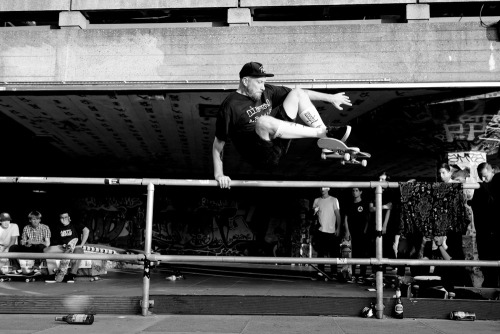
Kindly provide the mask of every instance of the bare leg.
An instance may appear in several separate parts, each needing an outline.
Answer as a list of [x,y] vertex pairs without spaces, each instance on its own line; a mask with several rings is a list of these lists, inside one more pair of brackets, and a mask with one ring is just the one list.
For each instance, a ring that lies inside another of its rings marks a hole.
[[315,128],[285,121],[277,119],[271,116],[262,116],[257,120],[256,129],[257,134],[263,139],[269,141],[275,138],[291,139],[306,138],[321,138],[326,136],[326,128]]
[[287,114],[290,118],[295,119],[298,115],[301,120],[305,122],[308,126],[316,128],[324,128],[326,127],[319,114],[317,110],[311,101],[309,97],[305,91],[301,89],[293,89],[287,96],[284,102],[283,101],[283,106]]
[[[263,116],[258,119],[256,125],[256,133],[263,139],[269,141],[276,138],[290,139],[309,138],[322,138],[327,137],[327,128],[323,122],[317,110],[304,90],[300,89],[293,89],[287,96],[283,103],[283,107],[288,116],[294,120],[299,116],[304,122],[306,126],[292,122],[283,121],[270,116]],[[348,137],[350,130],[350,126],[348,129],[337,138],[343,141]],[[330,133],[328,136],[333,137]]]

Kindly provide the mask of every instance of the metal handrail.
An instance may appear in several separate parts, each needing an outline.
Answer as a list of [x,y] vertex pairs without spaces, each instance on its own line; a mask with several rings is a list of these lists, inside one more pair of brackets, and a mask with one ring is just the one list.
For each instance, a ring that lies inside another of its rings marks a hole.
[[[300,181],[234,180],[230,183],[232,187],[261,187],[284,188],[317,188],[321,187],[344,188],[375,188],[376,216],[376,258],[347,258],[319,259],[284,257],[251,257],[207,256],[161,255],[151,253],[154,192],[155,185],[166,186],[204,186],[215,187],[219,185],[216,180],[177,179],[123,178],[87,178],[65,177],[0,177],[0,183],[67,184],[124,185],[147,186],[148,191],[147,198],[145,245],[144,254],[75,254],[53,253],[3,253],[1,257],[8,258],[37,259],[86,259],[128,261],[143,261],[144,265],[142,311],[142,315],[148,315],[150,305],[149,296],[149,276],[150,262],[158,261],[177,262],[220,262],[243,263],[273,263],[330,264],[334,265],[345,264],[356,264],[377,266],[376,277],[377,302],[375,306],[377,319],[383,319],[383,280],[381,266],[386,265],[400,266],[404,265],[419,266],[467,266],[500,267],[500,261],[446,260],[396,259],[382,258],[382,196],[383,188],[398,188],[400,183],[396,182],[315,181]],[[475,183],[462,184],[464,189],[479,189],[479,184]]]

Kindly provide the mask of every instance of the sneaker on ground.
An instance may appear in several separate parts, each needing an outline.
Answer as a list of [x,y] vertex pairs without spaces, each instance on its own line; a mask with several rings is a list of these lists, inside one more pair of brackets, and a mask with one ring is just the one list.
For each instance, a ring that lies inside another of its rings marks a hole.
[[74,281],[76,276],[75,274],[71,273],[67,273],[64,278],[63,281],[63,282]]
[[348,126],[327,126],[327,137],[332,138],[345,142],[349,136],[351,131],[351,126],[347,125]]

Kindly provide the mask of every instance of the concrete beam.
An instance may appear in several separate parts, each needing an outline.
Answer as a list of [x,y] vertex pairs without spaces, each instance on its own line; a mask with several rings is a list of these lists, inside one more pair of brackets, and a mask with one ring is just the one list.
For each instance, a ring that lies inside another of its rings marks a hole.
[[0,3],[0,12],[23,11],[53,11],[70,10],[71,0],[2,0]]
[[73,0],[71,8],[73,10],[102,10],[125,9],[139,9],[174,8],[229,8],[238,7],[238,0],[105,0],[107,1],[99,0]]
[[228,10],[227,21],[230,26],[242,26],[240,25],[246,26],[251,25],[252,19],[251,12],[249,8],[229,8]]
[[75,28],[86,29],[89,22],[83,15],[81,12],[77,11],[64,11],[59,13],[59,26],[62,28]]
[[388,4],[414,4],[418,2],[415,0],[240,0],[240,7],[255,7],[298,6],[323,6],[346,5],[365,5]]
[[30,30],[0,29],[0,77],[2,81],[13,82],[127,81],[154,82],[160,81],[183,82],[237,80],[237,73],[245,62],[257,59],[280,80],[297,80],[301,79],[359,81],[379,81],[384,78],[394,83],[491,82],[498,82],[500,70],[495,61],[496,54],[491,51],[491,40],[485,37],[485,29],[475,22],[433,23],[429,22],[425,24],[389,24],[274,27],[262,27],[252,26],[230,27],[138,29],[56,29],[36,31]]
[[428,21],[430,18],[430,5],[426,4],[408,4],[406,8],[406,16],[408,23],[415,22]]

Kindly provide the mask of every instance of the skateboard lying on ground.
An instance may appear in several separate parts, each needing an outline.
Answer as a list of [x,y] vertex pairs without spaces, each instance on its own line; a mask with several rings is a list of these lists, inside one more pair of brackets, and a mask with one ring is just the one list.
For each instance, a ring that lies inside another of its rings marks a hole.
[[325,149],[332,152],[322,152],[321,157],[323,159],[333,158],[336,159],[342,159],[341,162],[343,164],[359,164],[365,167],[367,164],[367,159],[371,157],[370,153],[361,152],[359,148],[355,147],[349,147],[343,142],[339,140],[331,138],[320,138],[317,143],[320,148]]
[[[71,260],[69,259],[62,259],[60,262],[59,268],[56,272],[55,277],[55,281],[60,283],[61,282],[62,282],[64,278],[67,273]],[[73,238],[69,243],[65,245],[64,249],[64,253],[73,253],[74,250],[78,241],[78,238]]]
[[323,277],[324,281],[326,282],[335,280],[337,280],[326,273],[326,272],[320,269],[316,265],[312,264],[309,264],[309,266],[310,266],[317,271],[318,275],[319,276]]
[[35,281],[44,279],[44,275],[43,275],[39,272],[37,273],[33,272],[31,273],[26,274],[20,273],[15,273],[1,274],[0,277],[0,282],[17,281],[33,282]]

